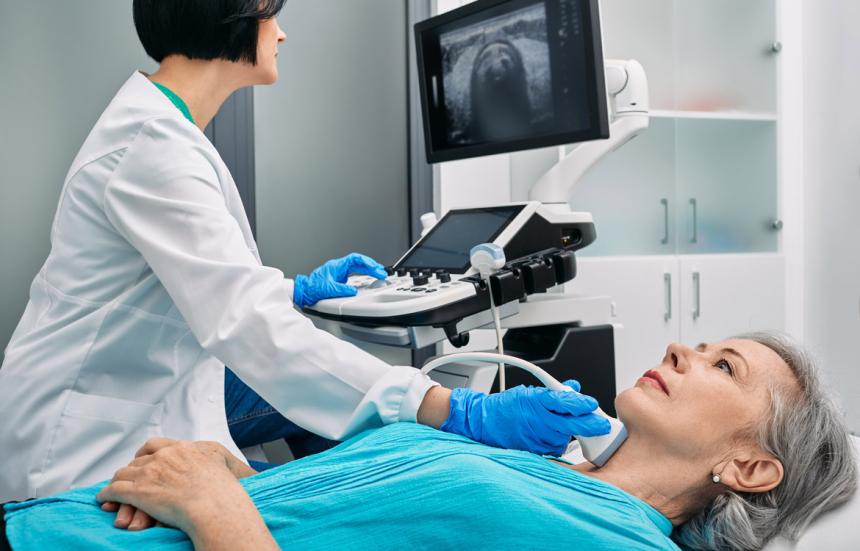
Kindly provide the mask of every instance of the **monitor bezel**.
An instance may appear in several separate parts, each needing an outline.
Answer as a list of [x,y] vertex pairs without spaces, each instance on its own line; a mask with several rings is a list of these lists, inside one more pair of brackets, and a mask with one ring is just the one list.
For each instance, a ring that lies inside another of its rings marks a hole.
[[[598,0],[583,0],[589,24],[584,26],[586,49],[586,71],[596,84],[590,91],[588,101],[591,111],[591,124],[584,130],[561,132],[535,137],[498,142],[442,148],[436,147],[430,127],[431,116],[430,81],[433,75],[425,71],[426,63],[434,54],[431,46],[435,36],[434,29],[514,0],[477,0],[466,5],[415,24],[414,28],[418,76],[426,155],[429,163],[435,163],[567,144],[609,138],[609,126],[601,32]],[[435,51],[435,62],[438,66],[439,51]]]
[[393,266],[394,269],[415,269],[430,272],[442,270],[452,274],[462,275],[468,271],[471,265],[469,260],[461,267],[454,269],[447,267],[425,267],[411,266],[404,263],[412,254],[440,228],[446,220],[453,215],[466,214],[489,211],[497,211],[505,209],[516,209],[510,218],[499,228],[491,236],[486,242],[492,243],[521,215],[528,204],[526,203],[511,203],[511,204],[477,207],[458,209],[451,209],[432,227],[428,233],[421,237]]

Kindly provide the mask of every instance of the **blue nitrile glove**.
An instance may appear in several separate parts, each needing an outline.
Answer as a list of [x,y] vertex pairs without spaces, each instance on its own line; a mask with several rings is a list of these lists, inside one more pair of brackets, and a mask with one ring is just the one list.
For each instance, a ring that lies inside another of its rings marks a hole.
[[546,388],[518,386],[504,392],[489,395],[462,388],[453,389],[450,400],[450,413],[441,430],[462,435],[474,440],[496,447],[524,450],[539,454],[562,455],[573,435],[586,436],[606,435],[611,429],[608,421],[592,412],[598,407],[598,402],[590,396],[578,394],[580,387],[578,381],[570,380],[563,383],[578,392],[553,391]]
[[330,298],[355,296],[357,292],[356,288],[345,283],[350,275],[356,274],[372,276],[381,279],[387,278],[387,274],[383,266],[369,257],[356,253],[352,253],[344,257],[331,260],[313,271],[309,276],[299,275],[294,278],[294,303],[300,307],[306,307],[314,304],[320,300]]

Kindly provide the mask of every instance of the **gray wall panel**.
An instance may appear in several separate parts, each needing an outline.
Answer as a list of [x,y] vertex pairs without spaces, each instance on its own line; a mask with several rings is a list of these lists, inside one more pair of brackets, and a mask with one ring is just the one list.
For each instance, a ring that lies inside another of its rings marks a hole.
[[88,133],[114,94],[135,69],[154,70],[155,64],[146,57],[133,28],[130,2],[111,0],[88,0],[84,2],[19,2],[0,0],[0,351],[4,348],[26,305],[30,283],[49,253],[49,230],[64,178],[73,159]]
[[256,181],[258,238],[264,262],[284,270],[288,276],[309,271],[326,259],[357,250],[375,257],[382,263],[392,263],[405,249],[408,242],[408,120],[406,58],[406,2],[389,0],[289,0],[279,18],[288,38],[280,49],[280,79],[276,85],[255,88]]

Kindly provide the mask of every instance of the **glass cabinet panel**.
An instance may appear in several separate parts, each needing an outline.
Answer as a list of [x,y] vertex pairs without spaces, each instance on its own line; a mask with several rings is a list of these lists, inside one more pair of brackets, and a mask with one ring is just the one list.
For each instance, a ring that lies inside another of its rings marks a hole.
[[671,254],[676,250],[675,225],[675,154],[674,121],[670,119],[653,119],[648,129],[596,165],[575,188],[571,200],[573,210],[592,212],[597,231],[597,240],[579,253],[586,256],[604,255]]
[[676,197],[678,253],[743,252],[776,251],[778,247],[778,233],[773,226],[778,218],[777,190],[776,123],[766,121],[704,120],[680,119],[676,121]]
[[[674,4],[675,78],[675,109],[685,111],[703,111],[776,113],[776,57],[775,0],[676,0]],[[644,0],[643,4],[652,4],[650,0]],[[657,2],[658,8],[662,8],[662,2]]]
[[701,112],[751,112],[773,114],[776,108],[776,13],[775,0],[609,0],[601,3],[604,50],[605,58],[637,59],[644,67],[649,78],[651,108],[655,110],[675,110]]

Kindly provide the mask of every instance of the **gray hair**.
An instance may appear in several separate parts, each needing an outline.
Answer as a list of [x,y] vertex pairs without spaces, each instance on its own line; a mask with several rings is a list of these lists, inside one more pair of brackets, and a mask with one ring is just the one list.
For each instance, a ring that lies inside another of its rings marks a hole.
[[841,413],[822,386],[815,364],[809,355],[788,336],[773,332],[757,332],[734,337],[754,341],[768,347],[779,355],[791,369],[800,387],[800,393],[776,384],[771,387],[771,408],[769,418],[756,429],[755,436],[761,448],[780,460],[784,469],[784,478],[777,487],[765,493],[740,493],[729,491],[722,493],[702,511],[676,529],[673,539],[684,548],[708,550],[738,549],[743,550],[761,549],[772,537],[782,536],[795,541],[814,518],[848,500],[856,489],[858,476],[853,447]]

